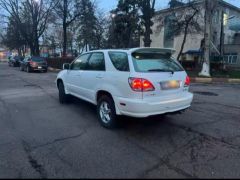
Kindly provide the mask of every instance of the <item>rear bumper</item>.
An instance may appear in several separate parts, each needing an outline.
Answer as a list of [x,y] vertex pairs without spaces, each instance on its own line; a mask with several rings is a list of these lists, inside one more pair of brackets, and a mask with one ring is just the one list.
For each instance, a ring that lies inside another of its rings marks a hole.
[[31,67],[30,65],[30,70],[33,71],[45,71],[49,68],[45,66],[41,66],[43,67],[39,69],[38,67]]
[[[157,98],[152,101],[148,101],[132,99],[116,97],[114,97],[117,109],[117,114],[120,115],[127,115],[127,116],[143,118],[155,115],[158,115],[167,113],[171,113],[179,111],[186,109],[190,107],[193,99],[193,94],[187,92],[180,96],[175,96],[174,98],[162,99]],[[124,105],[126,106],[122,105],[121,104],[126,104]]]

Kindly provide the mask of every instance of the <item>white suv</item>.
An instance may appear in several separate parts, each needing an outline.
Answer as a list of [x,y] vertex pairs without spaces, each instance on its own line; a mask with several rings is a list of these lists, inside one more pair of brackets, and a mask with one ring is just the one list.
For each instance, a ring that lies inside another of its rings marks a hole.
[[190,79],[180,64],[170,56],[175,52],[171,49],[145,48],[139,48],[127,50],[100,50],[88,52],[83,54],[77,58],[70,64],[64,64],[63,67],[64,70],[59,73],[56,80],[59,91],[59,99],[61,103],[66,103],[71,95],[97,105],[97,114],[100,121],[103,126],[111,129],[117,125],[117,115],[124,115],[142,118],[155,115],[181,111],[190,107],[193,99],[193,94],[189,92]]

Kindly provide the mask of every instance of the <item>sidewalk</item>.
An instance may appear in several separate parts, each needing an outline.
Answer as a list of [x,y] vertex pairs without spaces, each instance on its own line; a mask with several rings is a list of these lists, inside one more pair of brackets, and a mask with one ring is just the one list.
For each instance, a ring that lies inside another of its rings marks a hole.
[[195,77],[191,77],[191,82],[196,83],[236,83],[240,84],[240,79],[223,78],[205,78]]

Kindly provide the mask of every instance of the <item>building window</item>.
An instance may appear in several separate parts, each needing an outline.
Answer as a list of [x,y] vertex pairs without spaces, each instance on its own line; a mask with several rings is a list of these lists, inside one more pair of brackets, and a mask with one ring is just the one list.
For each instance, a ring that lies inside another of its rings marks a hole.
[[227,64],[237,64],[238,57],[237,53],[231,53],[229,54],[225,54],[224,57],[224,62]]

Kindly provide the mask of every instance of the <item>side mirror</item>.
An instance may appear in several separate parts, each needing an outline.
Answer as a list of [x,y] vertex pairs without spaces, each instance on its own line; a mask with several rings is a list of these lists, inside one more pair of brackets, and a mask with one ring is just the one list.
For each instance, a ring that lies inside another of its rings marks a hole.
[[64,64],[63,65],[63,70],[69,70],[70,68],[70,64],[66,63]]

